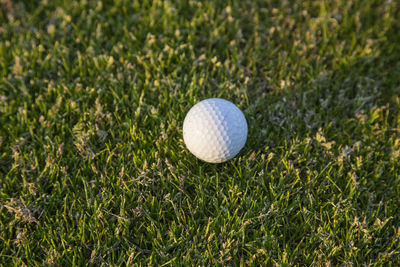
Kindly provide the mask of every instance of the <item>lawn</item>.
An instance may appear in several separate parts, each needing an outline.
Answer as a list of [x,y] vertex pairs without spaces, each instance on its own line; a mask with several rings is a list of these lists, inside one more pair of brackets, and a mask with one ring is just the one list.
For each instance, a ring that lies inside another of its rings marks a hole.
[[[0,265],[48,265],[53,266],[118,265],[193,265],[210,266],[292,265],[359,266],[400,265],[400,2],[393,0],[276,1],[272,0],[213,1],[171,0],[60,1],[56,0],[26,1],[0,0]],[[239,155],[227,163],[211,164],[200,161],[186,149],[182,135],[183,119],[191,106],[209,97],[220,97],[232,101],[245,113],[249,128],[248,141]]]

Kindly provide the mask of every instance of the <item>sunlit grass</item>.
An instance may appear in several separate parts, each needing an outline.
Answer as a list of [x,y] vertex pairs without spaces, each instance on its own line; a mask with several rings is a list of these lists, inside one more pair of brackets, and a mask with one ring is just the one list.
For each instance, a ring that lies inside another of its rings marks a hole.
[[[35,4],[2,0],[0,9],[0,264],[9,265],[131,265],[256,265],[260,264],[317,265],[400,265],[400,5],[395,1],[138,1],[45,1]],[[249,125],[249,136],[246,146],[238,156],[227,163],[216,165],[198,161],[184,146],[181,129],[184,117],[192,105],[207,97],[222,97],[234,102],[244,111]]]

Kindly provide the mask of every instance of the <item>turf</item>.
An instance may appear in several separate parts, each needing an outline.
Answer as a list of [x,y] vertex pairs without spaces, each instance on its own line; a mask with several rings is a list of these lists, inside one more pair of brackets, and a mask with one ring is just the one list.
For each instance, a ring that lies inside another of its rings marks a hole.
[[[82,1],[22,1],[0,0],[0,265],[58,265],[62,266],[105,265],[295,265],[400,265],[400,3],[392,0],[274,1],[270,0],[222,1]],[[230,99],[244,111],[249,125],[249,136],[246,146],[236,158],[224,164],[209,164],[196,159],[185,147],[182,137],[182,124],[185,115],[192,105],[210,96]]]

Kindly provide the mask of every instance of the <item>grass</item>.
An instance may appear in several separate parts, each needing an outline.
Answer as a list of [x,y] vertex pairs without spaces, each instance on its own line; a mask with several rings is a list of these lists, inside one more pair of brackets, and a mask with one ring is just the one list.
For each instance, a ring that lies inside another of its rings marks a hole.
[[[400,265],[400,3],[391,0],[277,1],[124,1],[21,1],[1,0],[0,10],[0,265],[159,265]],[[185,114],[193,104],[208,97],[223,97],[235,103],[245,112],[249,127],[249,139],[239,156],[226,163],[214,165],[199,161],[185,149],[182,137],[182,125]]]

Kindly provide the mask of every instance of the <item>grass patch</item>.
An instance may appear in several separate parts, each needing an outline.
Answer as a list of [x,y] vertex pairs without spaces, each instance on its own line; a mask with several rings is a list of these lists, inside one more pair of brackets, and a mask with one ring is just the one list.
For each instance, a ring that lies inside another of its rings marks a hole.
[[[400,264],[400,20],[400,5],[395,1],[123,1],[43,1],[39,4],[2,0],[0,11],[0,264],[29,265],[120,265],[124,264],[219,265],[373,265]],[[240,155],[227,163],[215,165],[199,161],[185,149],[182,137],[183,118],[192,105],[207,97],[223,97],[235,103],[245,112],[249,127],[249,140]]]

